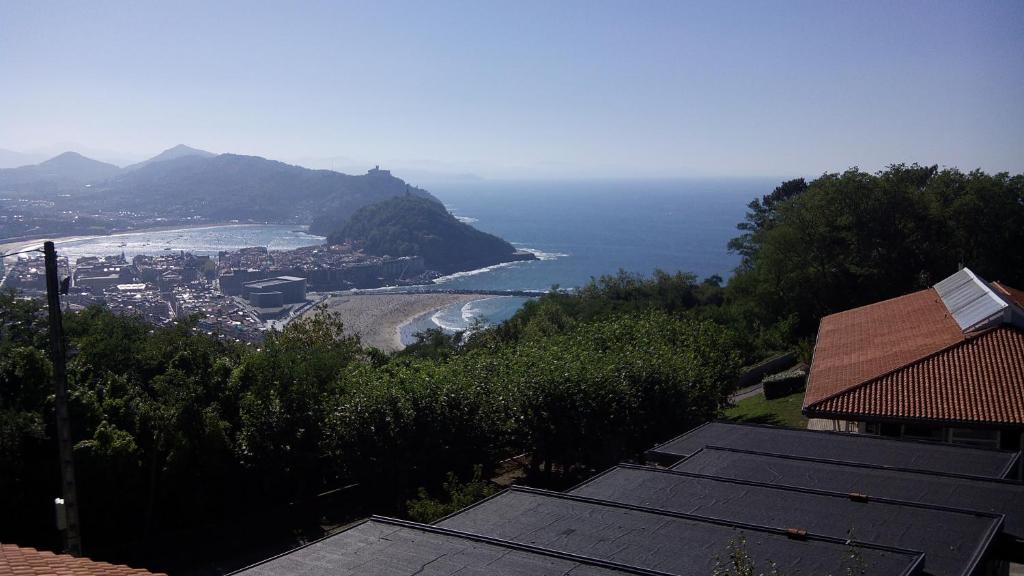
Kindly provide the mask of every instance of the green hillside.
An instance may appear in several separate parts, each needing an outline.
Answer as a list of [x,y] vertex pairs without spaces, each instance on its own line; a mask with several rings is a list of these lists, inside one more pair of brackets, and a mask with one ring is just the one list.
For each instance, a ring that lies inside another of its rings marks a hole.
[[443,272],[463,270],[524,258],[511,244],[493,235],[482,232],[458,220],[447,211],[441,203],[428,198],[407,194],[364,207],[355,212],[345,225],[328,237],[331,243],[353,242],[369,254],[394,257],[419,255],[423,257],[427,268]]

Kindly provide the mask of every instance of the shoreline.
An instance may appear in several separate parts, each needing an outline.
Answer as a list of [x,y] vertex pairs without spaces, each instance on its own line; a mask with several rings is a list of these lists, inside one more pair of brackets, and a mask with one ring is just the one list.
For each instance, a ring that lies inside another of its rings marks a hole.
[[[117,231],[106,234],[54,237],[42,236],[34,239],[22,240],[16,240],[8,242],[0,243],[0,254],[4,254],[9,251],[13,252],[40,247],[46,241],[53,241],[57,246],[64,243],[103,238],[111,238],[140,233],[155,232],[164,232],[182,230],[194,230],[208,228],[217,228],[251,226],[292,226],[292,224],[261,223],[257,222],[241,223],[236,222],[220,223],[206,223],[156,226]],[[304,228],[308,231],[309,225],[303,224],[293,224],[297,227]]]
[[[324,301],[328,311],[339,313],[344,324],[346,335],[358,335],[363,345],[378,348],[386,352],[394,352],[405,348],[401,338],[402,327],[428,314],[432,314],[450,306],[493,297],[494,295],[470,293],[463,294],[433,293],[380,293],[376,294],[354,294],[332,295]],[[303,316],[314,313],[308,310]]]

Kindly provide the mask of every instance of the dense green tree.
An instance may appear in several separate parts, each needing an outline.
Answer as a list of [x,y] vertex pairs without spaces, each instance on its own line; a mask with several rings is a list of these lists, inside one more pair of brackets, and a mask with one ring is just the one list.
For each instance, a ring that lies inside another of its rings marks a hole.
[[804,187],[788,181],[762,202],[753,202],[746,222],[740,225],[744,233],[729,246],[744,257],[741,266],[729,283],[728,299],[754,330],[768,330],[792,318],[797,336],[812,336],[821,316],[927,287],[965,265],[990,279],[1003,279],[1014,285],[1024,281],[1024,255],[1005,247],[1024,245],[1024,176],[994,175],[900,164],[873,175],[853,168],[841,174],[825,174]]

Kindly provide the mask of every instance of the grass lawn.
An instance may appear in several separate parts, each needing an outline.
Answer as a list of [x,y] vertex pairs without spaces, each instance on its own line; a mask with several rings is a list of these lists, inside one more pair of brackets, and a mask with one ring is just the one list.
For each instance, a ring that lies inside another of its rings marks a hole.
[[736,405],[725,410],[724,414],[726,419],[738,422],[760,423],[800,428],[805,428],[808,420],[801,413],[801,407],[804,393],[802,391],[791,395],[772,400],[768,400],[761,394],[740,401]]

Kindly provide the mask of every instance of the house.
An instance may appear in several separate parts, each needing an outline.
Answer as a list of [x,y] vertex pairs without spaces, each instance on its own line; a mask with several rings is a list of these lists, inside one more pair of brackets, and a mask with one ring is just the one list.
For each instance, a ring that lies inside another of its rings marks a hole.
[[928,289],[828,316],[820,324],[803,404],[803,413],[811,419],[809,427],[1020,450],[1024,431],[1024,292],[996,282],[988,282],[965,268]]

